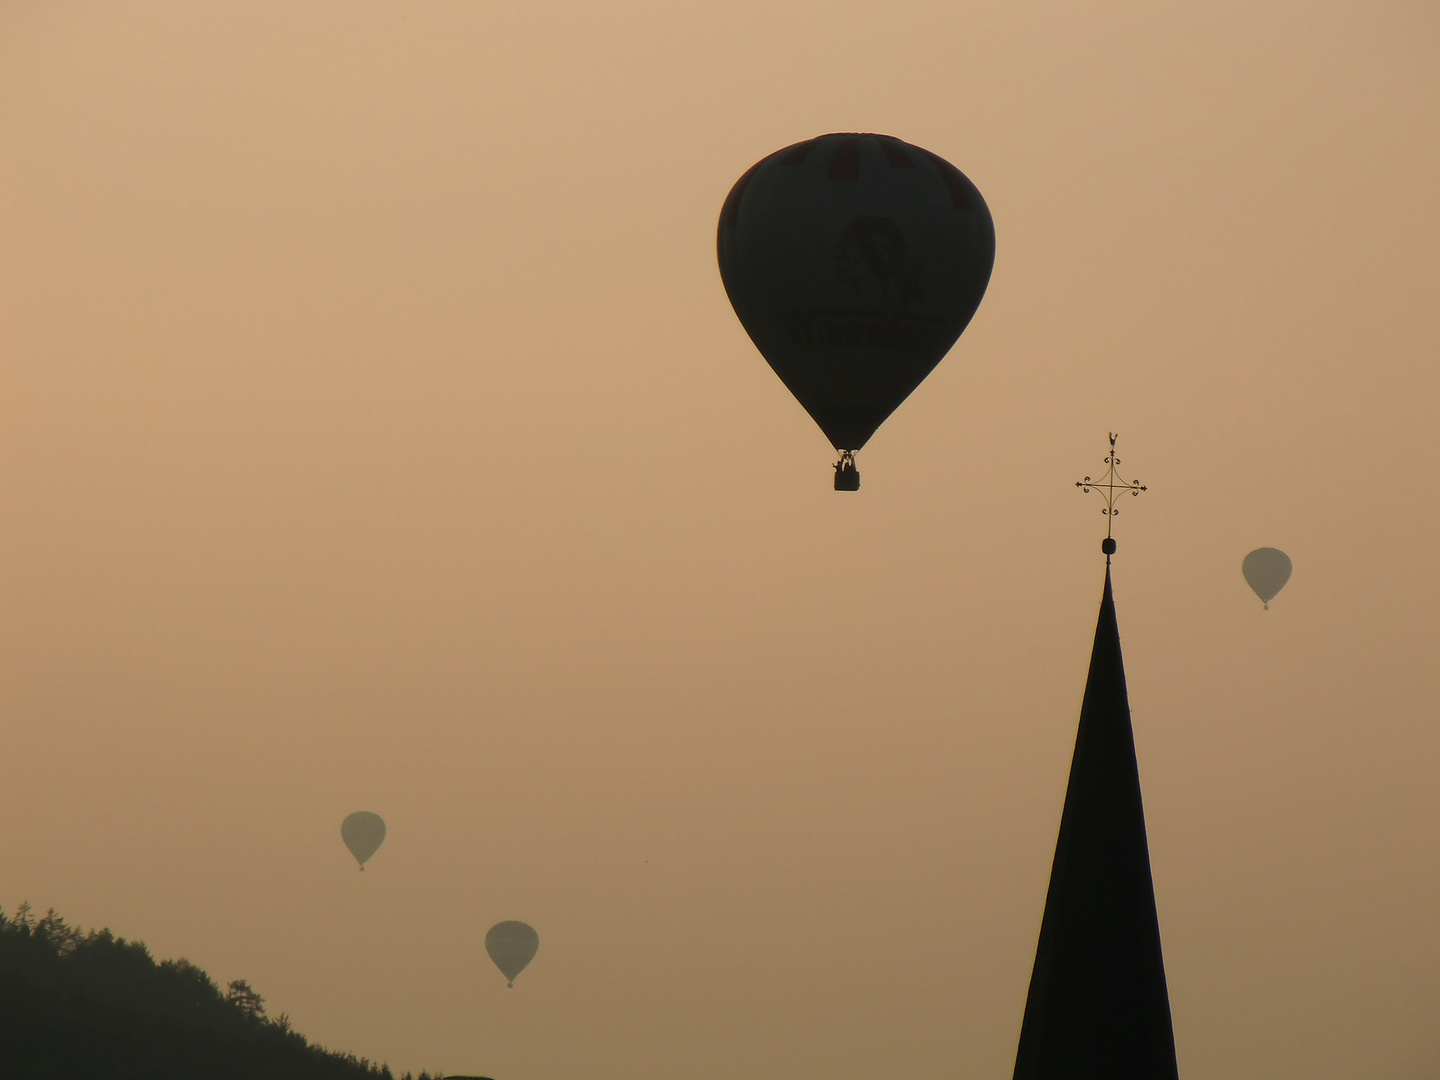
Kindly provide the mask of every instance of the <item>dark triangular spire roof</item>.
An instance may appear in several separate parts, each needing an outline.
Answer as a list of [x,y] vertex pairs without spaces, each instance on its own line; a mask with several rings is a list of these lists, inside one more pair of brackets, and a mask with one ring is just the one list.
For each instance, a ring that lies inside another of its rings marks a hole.
[[1105,583],[1064,808],[1015,1066],[1015,1080],[1177,1080],[1177,1065],[1148,852],[1137,763],[1107,557]]

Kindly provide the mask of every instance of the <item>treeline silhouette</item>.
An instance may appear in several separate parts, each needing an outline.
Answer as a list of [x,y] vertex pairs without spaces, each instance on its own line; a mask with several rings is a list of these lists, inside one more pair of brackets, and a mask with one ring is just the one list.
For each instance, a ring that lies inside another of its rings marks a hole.
[[[389,1066],[323,1049],[292,1029],[286,1014],[267,1018],[262,997],[241,979],[231,982],[223,993],[204,971],[185,959],[156,962],[143,943],[114,936],[109,929],[86,932],[70,926],[52,910],[37,919],[27,902],[11,917],[0,911],[0,1076],[7,1080],[375,1080],[394,1080]],[[416,1080],[441,1080],[424,1072]]]

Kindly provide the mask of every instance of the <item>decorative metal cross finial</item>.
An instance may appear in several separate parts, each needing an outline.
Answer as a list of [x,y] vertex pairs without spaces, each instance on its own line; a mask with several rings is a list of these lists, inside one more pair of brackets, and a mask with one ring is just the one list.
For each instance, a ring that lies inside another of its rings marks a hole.
[[1075,483],[1085,494],[1094,489],[1103,493],[1106,502],[1101,512],[1107,517],[1107,535],[1101,546],[1109,564],[1110,556],[1117,550],[1112,534],[1114,517],[1119,511],[1115,504],[1117,494],[1127,492],[1136,497],[1148,488],[1136,482],[1126,482],[1118,474],[1117,467],[1121,460],[1114,451],[1118,433],[1109,433],[1110,450],[1105,459],[1108,467],[1105,475],[1096,481],[1088,475],[1081,481]]

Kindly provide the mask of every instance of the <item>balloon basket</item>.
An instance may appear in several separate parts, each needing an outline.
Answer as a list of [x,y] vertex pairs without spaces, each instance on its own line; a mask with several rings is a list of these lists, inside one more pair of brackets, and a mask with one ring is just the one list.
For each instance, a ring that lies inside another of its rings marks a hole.
[[860,479],[852,451],[842,451],[841,459],[834,464],[834,491],[858,491],[860,486]]

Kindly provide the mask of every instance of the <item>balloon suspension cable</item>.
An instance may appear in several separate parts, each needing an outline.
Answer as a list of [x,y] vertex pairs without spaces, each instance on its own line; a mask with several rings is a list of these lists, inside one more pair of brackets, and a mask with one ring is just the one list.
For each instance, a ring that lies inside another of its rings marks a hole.
[[834,479],[834,490],[839,491],[855,491],[859,489],[859,475],[854,456],[854,450],[841,450],[841,457],[834,465],[835,474]]
[[1127,482],[1120,477],[1117,468],[1121,460],[1114,451],[1118,433],[1108,433],[1110,448],[1106,458],[1107,472],[1098,479],[1086,476],[1074,485],[1085,493],[1089,493],[1092,489],[1101,493],[1106,502],[1100,511],[1107,517],[1107,534],[1101,545],[1108,567],[1117,544],[1113,538],[1113,519],[1119,512],[1116,502],[1116,496],[1127,492],[1134,497],[1147,490],[1147,486],[1134,482]]

